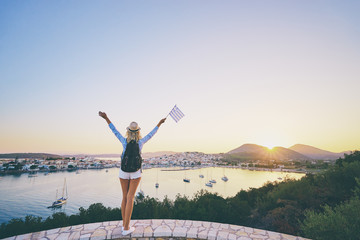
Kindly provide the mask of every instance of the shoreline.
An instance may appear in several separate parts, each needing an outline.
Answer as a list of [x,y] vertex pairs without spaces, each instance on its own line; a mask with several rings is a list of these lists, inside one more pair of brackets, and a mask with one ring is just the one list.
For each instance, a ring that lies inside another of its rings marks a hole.
[[[154,166],[146,166],[141,169],[145,170],[155,168],[172,168],[170,169],[161,169],[161,171],[179,171],[194,170],[204,168],[214,167],[227,168],[231,168],[247,170],[252,171],[261,171],[274,172],[297,173],[308,174],[320,172],[320,170],[317,171],[315,170],[294,169],[280,168],[273,169],[269,168],[244,167],[236,166],[212,165],[203,166],[189,167],[159,165]],[[80,170],[99,170],[113,168],[121,168],[119,167],[106,167],[108,168],[102,167],[104,168],[84,168],[70,169],[72,170],[66,169],[46,170],[42,169],[30,171],[24,170],[15,170],[1,171],[0,176],[12,175],[31,174],[35,174],[39,172],[42,173],[50,173],[67,171],[70,172],[76,172]]]

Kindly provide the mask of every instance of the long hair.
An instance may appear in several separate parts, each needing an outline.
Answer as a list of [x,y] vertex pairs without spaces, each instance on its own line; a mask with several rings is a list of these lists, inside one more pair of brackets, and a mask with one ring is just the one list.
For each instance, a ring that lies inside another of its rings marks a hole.
[[140,130],[136,132],[132,132],[128,130],[127,129],[126,136],[127,142],[128,144],[131,140],[135,140],[137,142],[142,138],[140,134]]

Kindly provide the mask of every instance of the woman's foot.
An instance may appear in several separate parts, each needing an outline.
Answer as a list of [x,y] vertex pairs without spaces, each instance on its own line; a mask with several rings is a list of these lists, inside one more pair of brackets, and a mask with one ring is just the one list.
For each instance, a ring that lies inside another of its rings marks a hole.
[[136,227],[131,227],[127,230],[124,229],[122,232],[122,235],[127,235],[133,232],[134,232],[135,228]]

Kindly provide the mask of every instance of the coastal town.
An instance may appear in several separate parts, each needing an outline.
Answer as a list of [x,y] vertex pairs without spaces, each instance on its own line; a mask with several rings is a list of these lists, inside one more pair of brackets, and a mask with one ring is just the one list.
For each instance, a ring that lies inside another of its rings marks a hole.
[[[100,158],[89,156],[82,156],[80,157],[50,158],[41,159],[39,158],[26,158],[4,159],[0,159],[0,172],[4,173],[19,172],[27,172],[31,173],[39,171],[47,172],[60,171],[75,171],[81,169],[98,169],[120,167],[120,156],[119,160]],[[146,158],[143,161],[143,168],[145,169],[155,167],[183,167],[216,166],[220,161],[222,157],[217,154],[208,154],[196,152],[185,152],[183,153],[179,153],[168,155],[166,154],[161,156]]]
[[[183,153],[166,154],[144,158],[142,168],[147,169],[157,167],[179,167],[187,169],[189,168],[210,167],[218,166],[225,167],[232,167],[252,170],[271,171],[286,171],[307,173],[306,165],[300,165],[296,162],[290,160],[285,163],[266,162],[266,163],[260,160],[255,160],[244,162],[236,162],[236,163],[229,161],[224,154],[207,154],[199,152],[181,152]],[[38,172],[73,171],[88,169],[120,168],[120,155],[116,158],[105,158],[90,156],[75,156],[73,157],[62,157],[57,158],[53,157],[41,158],[16,158],[0,159],[0,173],[4,174],[9,173],[34,173]],[[307,164],[316,165],[316,162],[311,162]]]

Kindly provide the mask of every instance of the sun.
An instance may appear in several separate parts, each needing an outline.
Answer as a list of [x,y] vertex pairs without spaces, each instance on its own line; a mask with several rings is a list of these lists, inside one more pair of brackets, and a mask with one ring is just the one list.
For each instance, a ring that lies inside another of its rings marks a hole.
[[265,144],[261,144],[261,145],[266,147],[270,150],[272,150],[275,146],[276,148],[276,144],[272,144],[269,143]]

